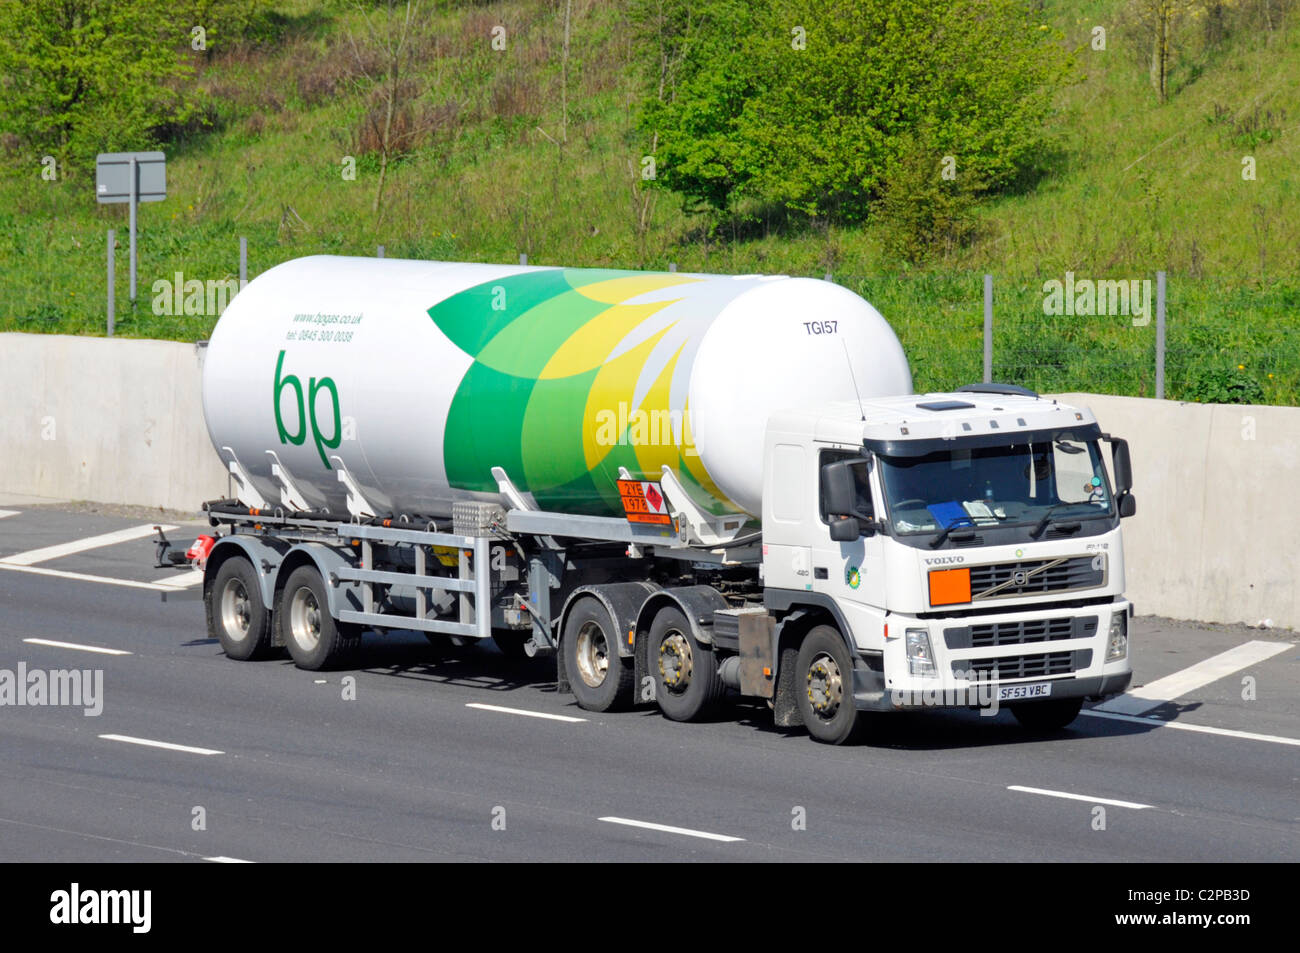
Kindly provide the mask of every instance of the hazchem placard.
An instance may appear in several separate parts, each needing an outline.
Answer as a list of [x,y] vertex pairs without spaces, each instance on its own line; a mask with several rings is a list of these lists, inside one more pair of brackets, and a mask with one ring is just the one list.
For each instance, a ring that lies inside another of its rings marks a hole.
[[672,525],[671,517],[668,512],[666,502],[658,483],[646,481],[626,480],[618,480],[618,488],[628,522],[664,525]]

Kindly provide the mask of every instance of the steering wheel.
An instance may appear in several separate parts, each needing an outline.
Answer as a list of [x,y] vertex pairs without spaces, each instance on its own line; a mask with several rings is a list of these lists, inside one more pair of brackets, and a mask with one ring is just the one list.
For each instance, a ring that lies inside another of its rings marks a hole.
[[893,504],[895,509],[900,509],[907,508],[909,504],[917,504],[922,508],[926,508],[927,505],[925,499],[915,498],[909,498]]

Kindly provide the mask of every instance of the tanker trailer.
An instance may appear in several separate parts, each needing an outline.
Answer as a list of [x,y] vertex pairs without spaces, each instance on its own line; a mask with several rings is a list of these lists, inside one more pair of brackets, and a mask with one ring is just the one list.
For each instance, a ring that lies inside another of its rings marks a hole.
[[[284,649],[305,669],[346,666],[364,631],[416,630],[435,640],[494,638],[505,653],[554,654],[559,685],[590,711],[653,701],[670,719],[697,719],[731,690],[768,700],[778,724],[805,724],[819,740],[838,742],[852,735],[859,710],[902,708],[889,689],[914,689],[917,654],[943,655],[909,628],[903,656],[890,643],[886,615],[926,609],[917,533],[938,537],[925,551],[1038,542],[1025,535],[1046,506],[1065,507],[1093,533],[1117,533],[1127,486],[1111,494],[1090,416],[1025,393],[991,392],[917,401],[901,345],[881,315],[860,297],[832,283],[810,279],[321,257],[288,261],[253,280],[222,315],[208,345],[203,372],[203,404],[209,434],[239,490],[234,498],[204,504],[212,523],[223,528],[205,561],[204,595],[210,631],[232,659],[262,658]],[[1077,440],[1097,485],[1085,502],[1048,496],[1049,474],[998,491],[1030,497],[1009,512],[988,495],[929,500],[917,486],[891,505],[882,479],[907,453],[965,453],[965,477],[994,476],[1016,468],[971,452],[990,436],[1038,466],[1035,443]],[[1082,695],[1058,684],[1023,696],[1027,720],[1060,721]],[[956,688],[951,667],[935,677]]]

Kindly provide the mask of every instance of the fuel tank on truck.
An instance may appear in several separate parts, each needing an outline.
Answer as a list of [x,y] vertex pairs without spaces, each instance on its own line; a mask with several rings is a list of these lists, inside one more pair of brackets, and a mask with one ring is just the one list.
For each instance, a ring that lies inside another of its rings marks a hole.
[[563,512],[622,515],[616,481],[621,467],[640,478],[656,479],[667,464],[699,505],[712,512],[761,513],[764,429],[770,412],[829,401],[911,393],[910,371],[900,343],[882,316],[860,296],[830,282],[805,278],[640,272],[347,257],[315,256],[284,262],[252,280],[227,308],[211,336],[203,369],[203,402],[209,436],[226,464],[234,453],[266,500],[281,499],[272,475],[273,452],[311,505],[346,515],[346,490],[338,475],[344,466],[379,514],[447,515],[455,499],[500,499],[491,468],[500,467],[536,507]]

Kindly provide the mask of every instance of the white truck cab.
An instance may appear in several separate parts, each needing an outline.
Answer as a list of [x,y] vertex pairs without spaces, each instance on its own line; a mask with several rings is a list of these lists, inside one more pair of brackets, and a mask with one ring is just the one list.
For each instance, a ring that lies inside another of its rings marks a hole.
[[[1027,727],[1059,728],[1077,716],[1083,700],[1121,693],[1131,680],[1120,519],[1134,511],[1127,444],[1102,433],[1092,413],[1006,385],[974,385],[954,393],[911,395],[827,405],[771,417],[766,434],[762,572],[765,605],[773,612],[818,611],[831,615],[851,654],[798,665],[807,682],[803,718],[813,735],[832,742],[856,720],[846,709],[889,711],[923,707],[1009,707]],[[1113,485],[1103,459],[1102,442],[1111,442],[1117,476]]]

